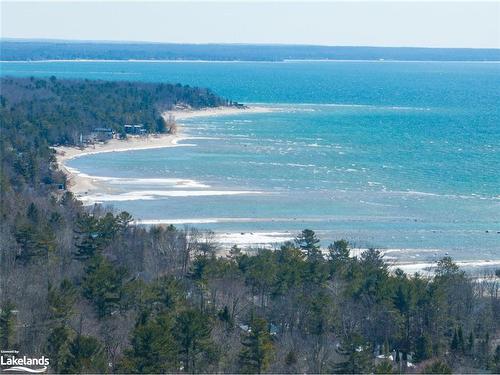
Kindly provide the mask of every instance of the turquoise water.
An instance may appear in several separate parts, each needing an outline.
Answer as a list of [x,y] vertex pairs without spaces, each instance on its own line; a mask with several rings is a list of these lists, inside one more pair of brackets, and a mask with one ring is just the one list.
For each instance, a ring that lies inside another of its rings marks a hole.
[[[206,219],[195,225],[223,233],[264,232],[286,237],[305,227],[317,230],[325,243],[343,237],[361,247],[376,246],[394,249],[419,249],[390,253],[400,259],[428,259],[445,252],[463,260],[500,259],[500,64],[487,63],[331,62],[240,63],[54,62],[48,63],[2,63],[2,75],[55,75],[62,78],[119,79],[160,82],[176,82],[212,88],[218,94],[246,103],[259,103],[272,107],[274,112],[191,119],[185,121],[185,147],[93,155],[74,159],[68,165],[90,175],[99,176],[116,191],[102,199],[143,219],[180,223]],[[178,185],[168,179],[193,180],[187,185]]]

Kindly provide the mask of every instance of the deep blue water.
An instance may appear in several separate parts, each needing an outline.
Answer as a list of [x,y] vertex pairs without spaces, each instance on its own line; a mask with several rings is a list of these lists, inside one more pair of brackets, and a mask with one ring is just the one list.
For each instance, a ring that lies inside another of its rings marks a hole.
[[[223,232],[295,232],[306,227],[317,230],[326,243],[343,236],[360,246],[412,249],[441,249],[460,259],[500,260],[500,63],[328,62],[248,63],[52,62],[48,63],[1,63],[3,75],[55,75],[61,78],[119,79],[160,82],[172,82],[209,87],[220,95],[245,103],[263,103],[274,108],[276,112],[192,119],[185,121],[185,133],[194,138],[182,142],[197,146],[93,155],[72,160],[68,165],[90,175],[126,178],[109,182],[118,192],[137,197],[153,195],[155,199],[110,202],[142,219],[216,219],[220,222],[197,225]],[[149,178],[164,179],[173,178],[194,180],[208,187],[178,187],[161,180],[147,182]],[[238,195],[192,196],[192,191],[246,191],[251,193]],[[427,259],[436,253],[423,250],[397,253],[397,257]],[[178,197],[160,195],[171,191],[191,192]]]

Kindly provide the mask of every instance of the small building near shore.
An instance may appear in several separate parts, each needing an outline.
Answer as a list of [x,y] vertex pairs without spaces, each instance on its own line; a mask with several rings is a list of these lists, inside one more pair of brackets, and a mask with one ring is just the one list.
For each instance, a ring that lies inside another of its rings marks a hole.
[[114,132],[111,128],[107,128],[99,127],[93,129],[90,135],[90,139],[94,140],[95,141],[107,141],[113,138],[114,136]]
[[115,137],[115,133],[112,128],[107,128],[97,127],[92,130],[90,134],[83,135],[81,132],[79,139],[79,144],[82,145],[86,143],[105,142]]
[[125,134],[136,135],[142,135],[146,134],[147,130],[145,129],[143,124],[128,124],[124,125]]

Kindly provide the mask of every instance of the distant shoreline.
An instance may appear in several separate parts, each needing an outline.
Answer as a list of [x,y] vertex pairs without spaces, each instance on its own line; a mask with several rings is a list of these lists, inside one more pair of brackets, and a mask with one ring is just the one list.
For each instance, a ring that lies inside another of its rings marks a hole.
[[[98,192],[106,192],[107,188],[98,179],[86,174],[81,173],[67,166],[66,162],[72,159],[83,156],[101,153],[130,151],[173,147],[177,147],[179,142],[189,138],[182,135],[182,124],[177,123],[177,134],[154,134],[141,137],[129,137],[125,140],[113,139],[105,143],[98,143],[91,146],[82,147],[70,146],[58,146],[53,148],[56,152],[56,161],[59,169],[65,173],[67,177],[67,189],[73,193],[77,198],[87,194]],[[173,115],[177,121],[197,117],[205,117],[227,115],[235,115],[245,113],[263,113],[273,111],[270,107],[253,107],[218,107],[199,109],[173,110],[164,112],[163,116]]]
[[193,59],[46,59],[44,60],[0,60],[0,63],[56,63],[60,62],[75,63],[83,62],[114,63],[197,63],[288,63],[307,62],[354,63],[476,63],[499,64],[500,60],[408,60],[386,59],[294,59],[272,60],[215,60]]

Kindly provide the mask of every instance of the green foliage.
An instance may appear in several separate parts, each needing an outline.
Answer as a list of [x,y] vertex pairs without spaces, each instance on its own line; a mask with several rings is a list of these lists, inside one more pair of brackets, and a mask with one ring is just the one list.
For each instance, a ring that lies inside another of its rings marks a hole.
[[1,305],[0,316],[0,347],[6,350],[10,349],[14,341],[15,321],[14,309],[15,307],[9,300],[7,302]]
[[348,241],[344,240],[338,240],[328,246],[330,265],[330,273],[333,275],[344,276],[350,261],[350,252],[349,245]]
[[228,258],[234,261],[238,261],[237,260],[242,254],[241,250],[237,245],[233,245],[230,250],[228,256]]
[[155,132],[162,133],[166,133],[168,130],[166,122],[164,118],[160,116],[156,119],[156,123]]
[[432,343],[428,335],[424,334],[424,335],[419,336],[416,341],[415,350],[415,357],[416,361],[423,361],[432,357],[433,351],[432,347]]
[[179,347],[173,336],[172,331],[174,320],[170,314],[163,312],[155,316],[151,316],[141,311],[132,334],[131,343],[131,347],[125,351],[124,356],[119,366],[119,371],[126,373],[157,373],[178,372],[180,363],[178,357]]
[[97,218],[93,215],[87,214],[83,214],[78,217],[76,224],[75,232],[77,236],[75,244],[77,251],[75,254],[75,259],[84,261],[90,259],[95,256],[100,254],[104,248],[110,244],[119,230],[123,230],[128,224],[129,217],[123,213],[115,218],[111,213],[107,213],[103,218]]
[[208,365],[214,361],[216,353],[214,348],[214,344],[210,336],[211,332],[211,325],[208,316],[195,309],[188,309],[181,312],[177,315],[173,329],[173,334],[179,346],[179,351],[180,357],[184,366],[185,372],[194,373],[201,368]]
[[274,261],[275,255],[271,250],[259,250],[258,256],[241,258],[239,261],[239,265],[245,275],[245,279],[248,285],[251,287],[255,294],[259,296],[261,305],[265,305],[265,296],[271,291],[276,279],[277,263]]
[[303,303],[306,303],[309,307],[309,313],[305,317],[301,329],[304,333],[320,336],[325,334],[331,330],[332,326],[332,321],[334,317],[332,311],[333,302],[330,296],[324,290],[318,290],[303,296]]
[[295,351],[292,350],[288,352],[285,358],[285,364],[290,367],[295,365],[297,362],[297,356],[295,352]]
[[68,353],[64,361],[61,373],[103,373],[107,372],[107,367],[104,353],[104,349],[101,343],[94,337],[89,336],[77,335],[70,343],[68,349]]
[[466,348],[465,347],[465,343],[463,335],[462,327],[460,326],[459,328],[454,330],[454,332],[450,347],[451,350],[456,352],[459,351],[464,352]]
[[16,241],[19,246],[19,251],[16,257],[16,259],[25,265],[35,260],[47,257],[55,249],[55,241],[54,234],[51,228],[39,224],[37,225],[30,223],[23,222],[18,224],[14,229],[14,236]]
[[275,252],[275,261],[277,264],[276,277],[271,279],[273,282],[272,293],[276,296],[282,296],[287,294],[291,290],[298,288],[302,285],[306,270],[305,257],[301,250],[296,247],[293,243],[287,242],[280,249]]
[[125,232],[129,226],[129,224],[133,221],[133,217],[127,212],[123,211],[117,215],[115,224],[118,229],[121,233]]
[[[358,257],[350,257],[349,242],[340,239],[329,246],[329,257],[322,256],[316,234],[307,228],[292,242],[284,243],[279,250],[262,249],[244,253],[237,247],[232,248],[227,258],[217,257],[217,244],[209,234],[203,242],[192,232],[173,228],[145,228],[133,225],[130,214],[123,212],[115,216],[97,207],[84,209],[71,193],[58,190],[57,185],[66,183],[64,175],[56,168],[54,151],[48,147],[54,143],[73,144],[80,134],[102,125],[122,132],[124,123],[144,122],[150,130],[162,130],[158,113],[176,103],[188,103],[194,107],[219,104],[222,100],[207,91],[182,86],[65,80],[53,79],[20,79],[2,78],[2,96],[0,101],[1,151],[0,185],[2,310],[0,314],[0,346],[10,349],[18,337],[25,351],[35,353],[44,350],[50,355],[52,372],[102,372],[114,370],[130,373],[269,371],[302,373],[327,370],[334,360],[334,344],[338,337],[345,337],[337,351],[343,357],[332,370],[344,372],[390,372],[385,362],[372,369],[372,345],[404,354],[414,353],[414,361],[433,361],[428,372],[448,372],[450,368],[435,359],[446,358],[452,366],[466,366],[474,370],[499,372],[500,349],[494,350],[499,331],[497,283],[482,284],[470,280],[448,256],[438,262],[435,277],[409,276],[400,270],[390,271],[380,252],[371,248]],[[251,331],[241,337],[242,348],[237,344],[239,327],[256,314],[262,317],[250,320]],[[75,313],[87,316],[77,335],[72,327]],[[284,356],[271,367],[275,352]],[[96,314],[88,314],[87,301],[95,308]],[[15,299],[18,316],[7,301]],[[177,264],[182,258],[182,272]]]
[[223,309],[218,312],[218,317],[221,321],[226,323],[229,327],[233,327],[234,323],[234,320],[229,311],[229,309],[227,305],[225,305]]
[[76,226],[74,230],[77,236],[75,246],[78,250],[75,254],[75,259],[82,260],[87,260],[98,254],[101,249],[102,244],[98,227],[99,221],[95,216],[84,214],[79,216],[76,222]]
[[437,267],[435,272],[436,276],[442,278],[446,277],[450,277],[458,274],[461,272],[459,268],[453,261],[451,257],[447,256],[439,260],[437,264]]
[[445,363],[441,361],[438,360],[426,366],[423,371],[424,374],[451,374],[452,372],[451,368]]
[[[243,347],[239,355],[240,369],[242,373],[260,373],[265,372],[273,359],[274,351],[274,346],[269,331],[267,322],[263,318],[254,317],[251,322],[249,327],[250,331],[242,336],[242,342]],[[294,359],[290,357],[289,360],[291,361]]]
[[389,361],[384,361],[375,366],[374,373],[377,374],[392,374],[393,372],[393,366],[391,362]]
[[48,337],[47,342],[47,354],[50,359],[50,365],[52,369],[55,373],[60,373],[65,365],[70,355],[69,349],[71,341],[72,332],[67,326],[63,325],[58,325],[52,329]]
[[322,259],[322,256],[320,246],[320,241],[317,237],[314,231],[308,229],[304,229],[295,240],[298,247],[303,251],[307,258],[313,261],[317,260]]
[[[29,128],[33,120],[39,127],[34,134],[43,134],[50,143],[72,144],[76,142],[80,133],[87,134],[95,127],[111,128],[118,132],[122,131],[125,124],[144,124],[147,130],[165,132],[166,128],[160,120],[161,113],[172,108],[176,104],[184,104],[197,108],[226,105],[227,101],[213,94],[210,90],[180,85],[164,84],[80,80],[76,81],[55,79],[38,79],[31,81],[27,79],[5,77],[1,79],[2,95],[5,105],[0,108],[3,116],[13,119],[13,125],[25,122],[24,128]],[[25,159],[27,164],[20,163],[19,168],[23,173],[32,174],[37,170],[31,170],[31,162]]]
[[128,272],[123,268],[114,266],[102,256],[95,256],[87,267],[85,275],[83,279],[82,286],[83,295],[93,303],[99,317],[102,317],[119,312],[120,308],[120,304],[124,295],[124,290],[125,278]]
[[371,351],[369,345],[367,345],[361,337],[357,335],[353,335],[346,338],[336,349],[337,353],[343,357],[343,361],[337,363],[334,367],[334,372],[341,374],[355,374],[370,373],[372,366],[370,355]]
[[493,362],[492,369],[493,373],[495,373],[499,374],[500,372],[500,345],[497,345],[495,351],[494,357],[493,358]]
[[75,303],[77,296],[77,290],[73,284],[69,280],[65,279],[61,283],[59,288],[56,288],[49,284],[48,296],[47,297],[49,308],[50,315],[50,319],[57,320],[64,320],[68,319],[71,315],[73,311],[73,304]]

